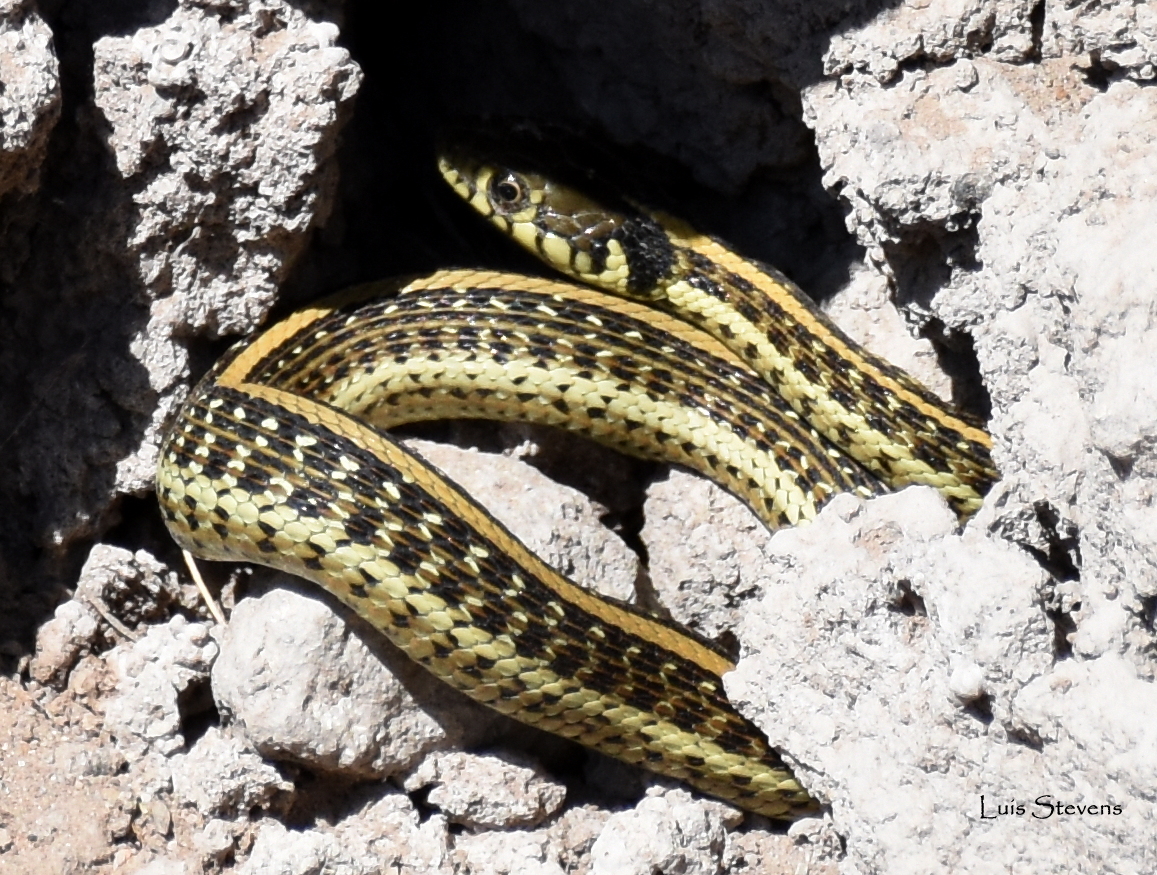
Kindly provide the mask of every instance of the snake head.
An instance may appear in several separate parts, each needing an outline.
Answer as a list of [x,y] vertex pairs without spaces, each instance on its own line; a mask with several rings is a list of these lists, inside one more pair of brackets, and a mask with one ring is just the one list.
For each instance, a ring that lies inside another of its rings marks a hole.
[[[545,169],[545,158],[532,156],[524,150],[457,140],[438,149],[438,167],[446,182],[472,207],[529,252],[567,276],[618,295],[655,303],[666,295],[661,280],[668,274],[675,260],[672,244],[658,219],[619,197],[596,197],[560,178],[559,172]],[[569,177],[579,176],[579,171],[571,169]]]

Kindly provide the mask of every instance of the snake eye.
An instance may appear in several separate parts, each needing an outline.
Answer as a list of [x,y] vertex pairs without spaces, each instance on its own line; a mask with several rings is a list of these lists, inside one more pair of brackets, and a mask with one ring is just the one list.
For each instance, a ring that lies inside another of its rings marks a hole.
[[498,204],[507,207],[517,206],[524,198],[524,190],[522,185],[512,173],[495,179],[491,185],[491,195]]

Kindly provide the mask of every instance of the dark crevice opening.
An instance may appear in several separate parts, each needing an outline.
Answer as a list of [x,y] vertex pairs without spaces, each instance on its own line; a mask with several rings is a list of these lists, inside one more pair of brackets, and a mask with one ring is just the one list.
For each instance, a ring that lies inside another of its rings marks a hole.
[[1034,502],[1033,508],[1036,520],[1045,538],[1047,549],[1042,551],[1039,547],[1026,544],[1020,545],[1034,556],[1044,569],[1055,579],[1060,582],[1076,581],[1080,579],[1081,556],[1080,551],[1079,531],[1073,523],[1063,518],[1049,502]]
[[1122,481],[1126,480],[1131,476],[1135,462],[1135,457],[1122,457],[1116,456],[1110,453],[1105,453],[1106,458],[1111,468],[1118,479]]
[[738,662],[741,655],[741,643],[735,632],[730,629],[724,629],[716,639],[715,642],[729,657],[734,662]]
[[649,552],[642,538],[641,533],[645,523],[644,505],[640,504],[619,511],[607,512],[600,516],[599,521],[607,528],[616,534],[639,558],[641,567],[649,568]]
[[898,583],[896,596],[891,606],[891,610],[903,615],[912,617],[916,616],[927,617],[927,610],[925,602],[921,596],[915,592],[909,581],[903,580]]
[[1039,62],[1042,57],[1043,34],[1046,11],[1045,0],[1038,0],[1031,9],[1029,15],[1031,38],[1031,47],[1026,57],[1031,61]]
[[1071,586],[1060,590],[1060,585],[1079,581],[1081,561],[1078,530],[1074,524],[1064,519],[1046,502],[1037,502],[1033,507],[1034,520],[1040,530],[1035,534],[1004,536],[1027,552],[1049,576],[1040,593],[1041,607],[1053,628],[1054,655],[1057,660],[1068,659],[1072,654],[1070,639],[1077,629],[1077,615],[1082,607],[1080,602],[1071,600]]
[[361,811],[364,807],[382,796],[381,781],[328,774],[293,763],[274,761],[278,768],[294,785],[294,792],[284,799],[275,801],[282,812],[285,825],[292,829],[308,829],[316,826],[319,821],[334,824]]
[[991,416],[992,407],[991,396],[983,380],[973,337],[968,332],[948,329],[939,319],[931,318],[921,331],[921,336],[929,341],[935,350],[940,368],[950,379],[952,386],[953,402],[957,408],[982,422],[987,422]]
[[1157,631],[1157,596],[1143,596],[1138,598],[1139,610],[1138,614],[1139,618],[1149,632]]
[[1157,653],[1157,595],[1150,596],[1139,596],[1136,601],[1136,606],[1133,611],[1138,623],[1149,637],[1149,641],[1144,647],[1147,656],[1152,659]]
[[648,570],[644,565],[640,570],[634,585],[636,599],[639,608],[655,616],[665,620],[673,620],[671,612],[663,602],[654,586]]
[[972,57],[982,56],[990,52],[994,44],[995,19],[994,15],[989,15],[981,26],[969,32],[965,40],[966,49]]
[[194,680],[178,694],[177,706],[180,719],[181,732],[188,750],[212,727],[220,725],[220,717],[213,696],[209,677]]
[[180,550],[170,536],[162,518],[154,494],[143,496],[125,496],[119,503],[119,519],[99,538],[102,543],[131,551],[145,547],[158,559],[173,567],[179,567]]
[[[1076,632],[1077,626],[1072,614],[1059,608],[1055,609],[1046,608],[1045,613],[1053,627],[1053,646],[1054,658],[1059,661],[1071,658],[1072,654],[1071,636]],[[1078,602],[1073,608],[1079,608]]]
[[1088,66],[1081,68],[1085,83],[1101,92],[1106,92],[1112,82],[1116,78],[1115,74],[1119,68],[1114,62],[1103,58],[1099,49],[1089,51],[1089,62]]
[[[428,801],[428,797],[434,788],[433,784],[408,792],[408,796],[418,815],[419,823],[425,823],[434,815],[439,812],[439,808]],[[454,824],[451,824],[451,833],[454,834]]]
[[[951,230],[939,225],[929,225],[904,229],[906,238],[903,244],[886,246],[886,254],[895,271],[896,299],[899,306],[912,306],[922,311],[929,310],[936,295],[952,283],[955,272],[974,272],[983,267],[977,256],[980,241],[976,225],[980,216],[970,209],[945,221]],[[971,190],[977,186],[963,181],[958,187],[957,199],[970,204],[983,198],[984,192]]]
[[992,709],[993,705],[993,697],[989,694],[985,693],[965,706],[964,711],[971,716],[986,726],[992,723],[994,717]]
[[[888,247],[888,259],[894,269],[896,290],[895,303],[899,309],[924,317],[920,335],[932,344],[941,368],[951,381],[953,401],[959,410],[982,423],[991,417],[991,398],[983,381],[973,338],[968,332],[949,328],[939,319],[931,315],[933,302],[937,294],[958,280],[958,275],[975,272],[982,266],[976,255],[980,243],[976,226],[979,216],[970,207],[952,220],[955,231],[932,225],[922,231],[913,230],[903,245]],[[962,183],[957,195],[966,206],[983,200],[983,193],[970,191],[967,183]]]
[[1036,731],[1030,727],[1018,727],[1011,729],[1006,729],[1006,734],[1009,741],[1016,744],[1023,746],[1038,752],[1042,751],[1044,746],[1044,742]]
[[1080,601],[1071,601],[1059,590],[1057,585],[1079,581],[1081,560],[1080,553],[1079,532],[1075,525],[1062,517],[1048,502],[1036,502],[1033,507],[1034,517],[1045,543],[1043,550],[1038,543],[1017,540],[1018,545],[1033,557],[1050,578],[1041,593],[1041,606],[1053,629],[1053,647],[1054,657],[1057,661],[1072,658],[1071,638],[1077,630],[1077,616],[1081,609]]

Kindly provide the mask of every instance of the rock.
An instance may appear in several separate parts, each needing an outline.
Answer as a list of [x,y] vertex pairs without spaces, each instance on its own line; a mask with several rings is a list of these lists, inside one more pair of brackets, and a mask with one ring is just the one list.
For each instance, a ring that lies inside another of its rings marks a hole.
[[464,836],[456,845],[456,850],[470,872],[480,875],[564,875],[565,871],[559,863],[556,849],[552,846],[548,836],[540,832],[506,831]]
[[591,850],[591,875],[651,875],[655,872],[682,872],[688,875],[712,875],[719,872],[726,848],[726,824],[735,825],[738,821],[733,810],[718,802],[694,799],[684,790],[650,792],[634,809],[611,815]]
[[29,193],[36,189],[51,133],[59,117],[61,100],[58,62],[52,47],[52,34],[45,22],[29,3],[18,0],[4,0],[0,5],[0,137],[0,197],[11,191]]
[[427,756],[404,781],[404,788],[411,792],[429,787],[427,803],[440,809],[449,820],[475,829],[489,828],[533,827],[556,813],[566,799],[566,786],[547,777],[531,763],[515,755],[481,755],[458,751],[446,752],[436,751]]
[[120,173],[134,184],[137,217],[128,240],[152,299],[168,298],[165,315],[224,334],[250,329],[267,311],[288,262],[305,242],[305,233],[316,217],[327,213],[336,167],[330,161],[339,128],[362,77],[346,50],[335,45],[339,30],[329,22],[313,22],[287,4],[254,1],[239,15],[208,14],[196,3],[179,3],[166,21],[126,36],[104,37],[93,46],[96,102],[112,130],[108,141]]
[[484,735],[496,716],[442,684],[383,641],[378,633],[364,626],[352,629],[349,615],[339,616],[328,603],[284,589],[275,589],[258,598],[245,599],[237,605],[222,638],[222,652],[213,669],[213,691],[220,710],[231,716],[246,739],[264,756],[295,761],[316,770],[360,778],[380,778],[406,770],[429,750],[461,745]]
[[91,646],[97,636],[99,625],[95,613],[79,601],[67,601],[57,608],[53,619],[43,625],[37,632],[36,653],[30,664],[29,670],[32,677],[40,683],[59,683],[75,663]]
[[651,558],[649,569],[652,586],[662,605],[671,612],[673,619],[712,639],[737,626],[747,602],[758,595],[764,579],[761,570],[770,533],[749,509],[719,486],[691,472],[673,468],[666,477],[653,482],[647,491],[646,520],[640,536]]
[[[946,869],[994,871],[1027,861],[1057,865],[1077,847],[1092,860],[1113,860],[1121,834],[1137,828],[1149,805],[1139,800],[1150,768],[1134,758],[1142,725],[1157,716],[1157,698],[1118,655],[1085,664],[1055,659],[1056,631],[1039,605],[1047,577],[1029,554],[970,527],[958,535],[954,518],[933,490],[920,487],[865,503],[847,496],[834,500],[809,527],[780,532],[772,540],[772,583],[761,604],[751,608],[739,630],[745,656],[725,681],[730,699],[758,722],[776,748],[785,751],[807,789],[831,806],[833,825],[867,871],[912,872]],[[1017,841],[1042,792],[1062,796],[1064,803],[1110,807],[1105,817],[1058,817],[1051,826],[1057,841],[1044,847]],[[995,817],[997,803],[1023,806],[1024,816]],[[1123,763],[1110,777],[1102,771],[1106,760]],[[1129,716],[1112,704],[1129,701]]]
[[[265,318],[291,262],[303,251],[313,227],[328,215],[337,178],[333,153],[361,74],[336,40],[338,29],[278,0],[226,5],[187,1],[168,5],[160,22],[142,6],[109,8],[104,3],[68,12],[64,46],[85,46],[69,57],[73,75],[88,83],[59,142],[49,190],[7,204],[0,244],[6,313],[0,333],[6,391],[0,410],[14,470],[22,472],[0,487],[0,509],[25,519],[5,549],[5,563],[44,563],[39,579],[77,539],[95,538],[115,523],[123,497],[151,491],[162,427],[186,394],[190,372],[187,346],[192,324],[215,333],[245,333]],[[59,109],[60,92],[48,28],[27,3],[8,0],[0,9],[0,191],[31,192]]]
[[444,864],[449,854],[445,820],[435,817],[420,823],[417,812],[401,794],[389,794],[343,822],[334,829],[289,830],[275,820],[267,819],[260,822],[252,849],[247,859],[235,868],[238,875],[310,875],[324,870],[340,875],[375,875],[392,869],[418,875],[449,875],[453,870]]
[[174,796],[184,802],[193,805],[203,817],[234,816],[238,813],[269,809],[276,796],[292,793],[294,787],[239,739],[211,726],[187,753],[174,756],[171,765]]
[[182,615],[175,615],[168,623],[150,628],[140,640],[120,645],[108,654],[107,659],[118,678],[115,692],[106,704],[106,724],[118,746],[129,757],[139,757],[150,751],[167,755],[177,752],[185,745],[181,729],[180,699],[193,685],[207,681],[210,668],[218,653],[218,646],[202,623],[189,623]]

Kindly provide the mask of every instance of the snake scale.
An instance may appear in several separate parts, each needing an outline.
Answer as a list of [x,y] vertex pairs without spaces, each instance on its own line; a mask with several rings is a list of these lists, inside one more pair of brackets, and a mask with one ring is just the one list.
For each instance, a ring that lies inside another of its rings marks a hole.
[[743,499],[770,528],[809,521],[832,495],[850,490],[868,498],[911,483],[930,483],[964,516],[972,512],[995,477],[988,436],[902,372],[854,344],[781,275],[664,215],[639,208],[607,208],[531,169],[444,150],[439,164],[446,179],[471,205],[548,263],[587,285],[472,269],[364,285],[304,309],[226,354],[189,395],[162,445],[156,485],[163,516],[178,545],[205,559],[257,562],[305,577],[331,592],[437,677],[503,713],[772,818],[793,820],[818,808],[758,729],[728,703],[721,679],[734,665],[715,645],[667,620],[582,589],[548,566],[460,489],[383,432],[402,423],[443,418],[517,419],[562,426],[635,456],[682,464],[709,476]]

